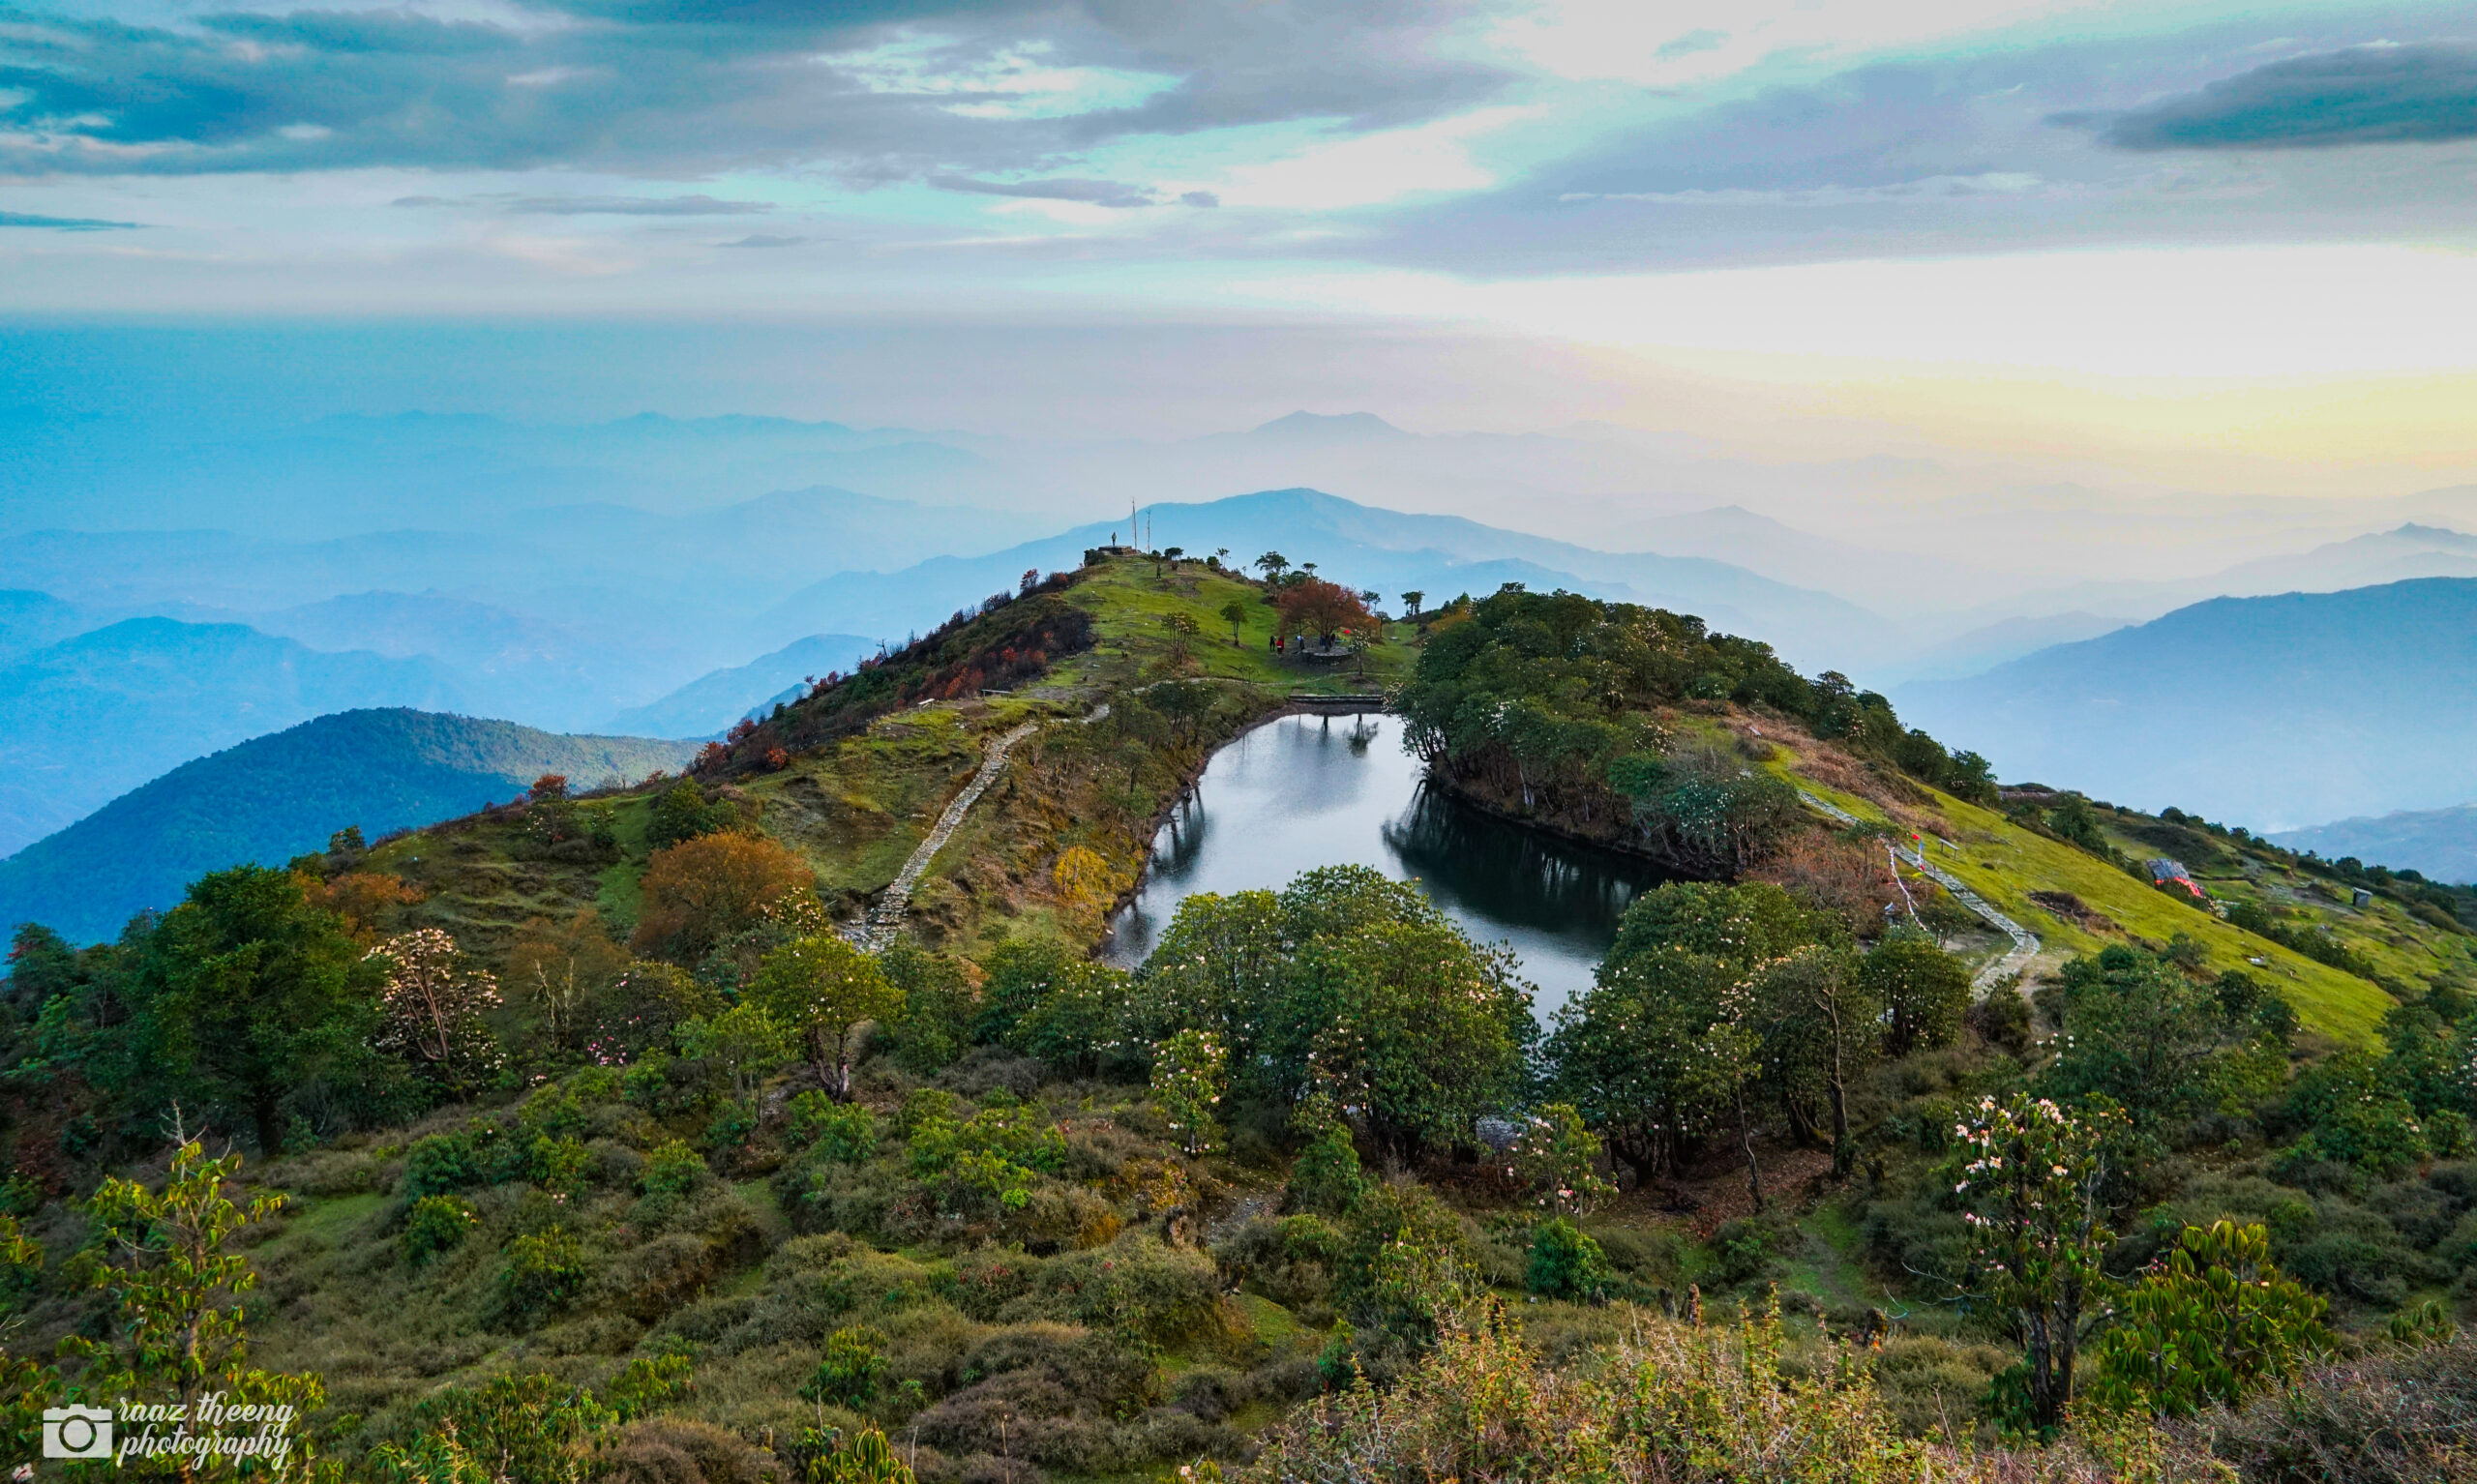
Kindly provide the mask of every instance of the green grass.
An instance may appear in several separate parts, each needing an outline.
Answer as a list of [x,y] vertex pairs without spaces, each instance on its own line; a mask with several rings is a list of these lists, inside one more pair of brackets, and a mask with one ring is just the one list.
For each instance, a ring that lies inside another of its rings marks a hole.
[[[2303,956],[2188,905],[2082,850],[2033,833],[1991,811],[1929,789],[1932,803],[1922,812],[1941,816],[1941,834],[1962,847],[1956,855],[1935,845],[1930,858],[1998,908],[2039,935],[2045,949],[2066,955],[2091,953],[2119,940],[2051,913],[2029,899],[2032,892],[2068,892],[2134,936],[2163,943],[2182,933],[2199,942],[2211,970],[2242,969],[2267,977],[2308,1028],[2341,1042],[2377,1046],[2376,1026],[2394,1001],[2374,984]],[[1796,769],[1794,754],[1784,749],[1770,766],[1804,788],[1865,819],[1889,821],[1884,810],[1867,800],[1822,784]]]

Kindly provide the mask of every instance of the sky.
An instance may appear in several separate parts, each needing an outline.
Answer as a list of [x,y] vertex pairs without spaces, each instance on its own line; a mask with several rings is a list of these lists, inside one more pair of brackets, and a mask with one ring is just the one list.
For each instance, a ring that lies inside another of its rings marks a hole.
[[[2224,492],[2396,493],[2477,475],[2477,6],[1998,0],[1562,3],[1558,0],[1147,0],[971,4],[909,0],[452,0],[250,8],[218,0],[0,0],[0,314],[24,331],[86,325],[219,326],[227,349],[261,328],[325,326],[367,410],[526,397],[581,414],[740,409],[1012,433],[1191,434],[1300,406],[1375,410],[1414,428],[1521,429],[1591,418],[1831,455],[1942,453],[2104,464],[2129,476]],[[0,346],[0,399],[89,404],[219,368],[94,364]],[[490,343],[460,382],[418,346],[523,325],[530,348]],[[781,335],[807,324],[835,348],[814,377]],[[733,326],[770,346],[752,363],[722,349]],[[709,350],[682,360],[683,325]]]

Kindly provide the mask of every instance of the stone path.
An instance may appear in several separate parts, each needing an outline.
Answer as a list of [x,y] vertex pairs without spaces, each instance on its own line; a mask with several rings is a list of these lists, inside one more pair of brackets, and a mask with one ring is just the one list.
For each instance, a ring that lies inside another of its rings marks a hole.
[[880,952],[893,943],[906,919],[912,891],[932,860],[1004,766],[1010,749],[1038,728],[1038,722],[1027,722],[1001,735],[990,748],[974,777],[948,805],[930,833],[911,853],[885,891],[862,918],[843,926],[842,935],[864,952]]
[[[1973,999],[1982,999],[2009,976],[2022,972],[2042,949],[2039,937],[1995,908],[1955,876],[1929,861],[1923,852],[1905,848],[1894,841],[1891,845],[1897,857],[1938,883],[1965,907],[2008,935],[2014,944],[2012,949],[1981,969],[1973,979],[1971,987]],[[1801,790],[1799,795],[1810,806],[1850,825],[1867,822],[1813,794]]]

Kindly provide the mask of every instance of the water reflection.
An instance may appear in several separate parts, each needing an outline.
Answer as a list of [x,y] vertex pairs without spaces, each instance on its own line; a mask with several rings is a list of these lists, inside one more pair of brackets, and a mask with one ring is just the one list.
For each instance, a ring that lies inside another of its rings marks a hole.
[[1216,755],[1192,796],[1174,812],[1157,836],[1147,876],[1136,900],[1114,920],[1107,957],[1124,965],[1142,962],[1184,896],[1283,886],[1300,871],[1327,864],[1367,864],[1397,879],[1418,879],[1438,905],[1477,939],[1509,944],[1539,990],[1541,1017],[1585,986],[1632,897],[1664,877],[1647,863],[1537,835],[1468,808],[1423,786],[1420,767],[1401,749],[1399,724],[1391,717],[1289,717],[1256,729]]

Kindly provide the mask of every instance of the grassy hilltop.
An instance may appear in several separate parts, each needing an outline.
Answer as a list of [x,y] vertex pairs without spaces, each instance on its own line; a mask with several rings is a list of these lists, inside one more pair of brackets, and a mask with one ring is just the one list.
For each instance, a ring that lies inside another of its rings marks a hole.
[[[1339,664],[1271,654],[1279,586],[1195,562],[1119,555],[999,597],[711,746],[684,773],[574,796],[547,784],[522,801],[273,870],[208,876],[179,910],[91,950],[21,932],[0,1028],[0,1407],[22,1428],[55,1340],[122,1334],[128,1318],[69,1261],[144,1192],[82,1203],[116,1171],[160,1186],[168,1115],[248,1154],[228,1188],[286,1202],[231,1239],[260,1282],[246,1298],[251,1385],[322,1385],[310,1431],[350,1478],[1031,1484],[1211,1476],[1636,1478],[2276,1479],[2305,1446],[2330,1478],[2438,1477],[2477,1440],[2477,1347],[2452,1333],[2477,1301],[2477,1092],[2462,1074],[2477,1036],[2477,903],[2411,876],[2303,857],[2184,816],[2138,816],[2063,792],[1998,789],[1982,761],[1901,726],[1883,698],[1673,614],[1520,591],[1438,605]],[[1186,906],[1133,976],[1089,956],[1167,810],[1220,745],[1308,691],[1389,691],[1438,779],[1480,809],[1661,860],[1685,879],[1637,903],[1594,992],[1543,1029],[1506,966],[1400,886],[1346,870]],[[830,932],[872,907],[997,745],[1007,761],[922,874],[898,942],[862,955]],[[2044,940],[2026,975],[1973,1001],[1970,976],[2012,945],[1883,847],[1916,833],[1934,861]],[[2247,1273],[2245,1340],[2182,1363],[2218,1312],[2164,1258]],[[1987,1232],[2039,1240],[2085,1272],[2089,1305],[1989,1267]],[[2040,1201],[2011,1202],[1970,1155],[1978,1137],[2039,1142]],[[2069,1415],[2030,1330],[2089,1331]],[[2157,853],[2191,866],[2220,910],[2136,874]]]

